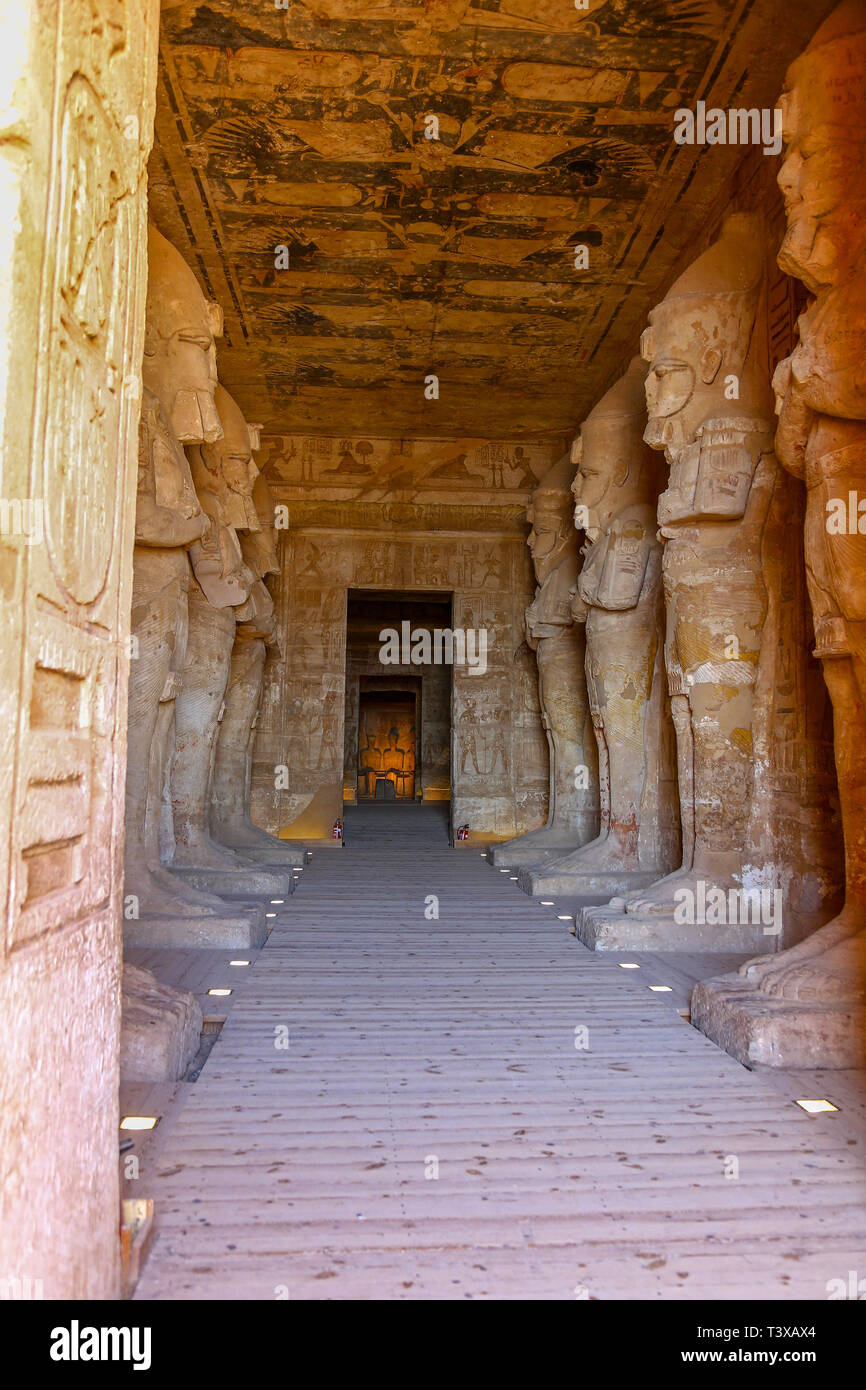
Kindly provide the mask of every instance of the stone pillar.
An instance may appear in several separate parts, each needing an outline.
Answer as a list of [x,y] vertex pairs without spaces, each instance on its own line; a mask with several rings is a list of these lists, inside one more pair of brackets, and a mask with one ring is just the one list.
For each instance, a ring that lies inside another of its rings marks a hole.
[[534,601],[526,611],[526,642],[537,655],[540,706],[549,749],[550,787],[546,826],[495,847],[492,860],[497,867],[521,867],[584,844],[595,835],[598,827],[597,751],[589,711],[585,677],[585,636],[583,626],[574,624],[570,603],[579,573],[579,555],[571,517],[570,487],[575,470],[570,456],[562,458],[535,489],[527,516],[532,528],[527,541],[533,560],[538,585]]
[[620,892],[649,884],[673,867],[679,844],[672,728],[664,674],[664,608],[661,581],[661,543],[657,536],[656,509],[662,482],[660,460],[644,441],[646,363],[636,357],[627,372],[592,411],[581,429],[580,465],[574,481],[575,523],[587,535],[574,610],[576,619],[586,622],[586,671],[590,706],[599,752],[601,824],[599,837],[563,858],[553,858],[521,875],[521,884],[534,894],[580,896]]
[[846,896],[842,911],[818,931],[785,952],[747,962],[738,975],[700,984],[693,995],[692,1021],[743,1061],[790,1067],[861,1067],[866,1046],[866,611],[866,540],[859,508],[866,491],[866,302],[863,269],[866,246],[866,210],[861,187],[866,141],[866,4],[861,0],[845,0],[819,29],[802,56],[789,67],[782,99],[785,158],[778,177],[788,212],[788,229],[778,257],[781,268],[802,280],[814,298],[799,321],[800,346],[778,366],[774,382],[779,417],[776,447],[784,467],[806,483],[805,559],[817,648],[834,709],[835,756],[845,847]]
[[306,851],[289,845],[253,823],[250,814],[251,768],[256,726],[262,702],[264,670],[269,648],[279,655],[273,602],[264,582],[267,575],[279,573],[274,526],[274,500],[263,477],[259,476],[254,483],[252,495],[260,529],[241,532],[241,548],[245,563],[258,578],[249,595],[253,616],[237,625],[223,712],[218,734],[210,800],[210,824],[213,837],[255,863],[285,867],[304,866]]
[[178,701],[183,688],[183,667],[187,658],[191,577],[189,555],[198,556],[214,544],[212,523],[199,504],[184,446],[215,442],[224,434],[214,396],[217,384],[214,334],[222,331],[219,307],[206,301],[195,277],[177,250],[151,225],[148,237],[148,291],[143,375],[145,387],[140,426],[132,607],[132,658],[129,689],[129,728],[126,789],[125,936],[128,945],[244,945],[263,926],[262,912],[236,915],[220,897],[203,893],[160,862],[160,841],[175,843],[171,813],[164,815],[163,795],[175,746]]
[[255,604],[249,600],[257,578],[244,561],[238,532],[260,529],[251,494],[257,471],[252,459],[252,435],[239,409],[224,387],[216,386],[215,400],[224,431],[221,438],[191,451],[192,473],[199,499],[212,524],[208,536],[191,550],[194,573],[190,591],[188,647],[182,671],[182,688],[176,704],[176,744],[170,778],[175,843],[173,865],[194,887],[240,898],[256,895],[283,897],[291,891],[289,878],[258,868],[211,836],[209,807],[217,736],[225,699],[238,620],[255,619]]
[[[218,306],[207,304],[191,271],[175,248],[151,225],[148,235],[148,293],[143,371],[144,387],[140,424],[132,603],[125,827],[125,920],[135,925],[146,919],[151,930],[157,918],[189,918],[212,915],[224,905],[187,887],[160,864],[159,838],[162,792],[174,743],[174,703],[181,686],[180,672],[186,653],[190,575],[188,551],[210,525],[198,502],[183,444],[217,438],[222,429],[214,406],[215,364],[214,333],[222,331]],[[130,938],[140,937],[144,928],[131,925]]]
[[20,0],[0,20],[0,158],[4,204],[0,235],[0,403],[4,522],[0,532],[0,698],[4,775],[0,807],[0,881],[6,912],[0,955],[0,1008],[5,1026],[0,1076],[0,1274],[7,1298],[26,1287],[47,1299],[115,1299],[120,1292],[118,1121],[123,804],[136,449],[146,285],[146,163],[152,132],[159,8],[155,0],[120,7],[112,0],[46,5]]
[[746,950],[772,942],[774,924],[759,913],[760,901],[739,899],[743,889],[775,889],[774,867],[756,864],[748,838],[755,774],[754,726],[762,721],[766,693],[758,672],[772,645],[763,641],[768,605],[762,553],[763,532],[777,475],[767,381],[756,347],[765,265],[763,228],[758,218],[737,213],[727,220],[719,240],[690,266],[651,315],[641,346],[650,370],[645,384],[649,415],[646,442],[665,453],[671,473],[658,507],[667,616],[665,663],[676,731],[683,856],[681,867],[651,887],[612,901],[610,908],[584,908],[578,930],[586,943],[602,949],[655,949]]

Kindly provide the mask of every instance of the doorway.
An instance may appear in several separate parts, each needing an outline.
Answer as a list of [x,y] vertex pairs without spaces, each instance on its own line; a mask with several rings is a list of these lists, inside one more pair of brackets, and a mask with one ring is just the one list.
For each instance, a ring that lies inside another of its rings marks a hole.
[[414,692],[400,691],[365,691],[360,693],[357,766],[358,772],[358,801],[381,800],[414,800],[416,777],[416,718],[417,700]]
[[[451,596],[395,591],[354,590],[347,595],[345,740],[344,757],[344,804],[450,800],[451,666],[431,659],[419,662],[410,649],[408,634],[451,627]],[[401,635],[400,651],[388,653],[382,645],[385,629]]]

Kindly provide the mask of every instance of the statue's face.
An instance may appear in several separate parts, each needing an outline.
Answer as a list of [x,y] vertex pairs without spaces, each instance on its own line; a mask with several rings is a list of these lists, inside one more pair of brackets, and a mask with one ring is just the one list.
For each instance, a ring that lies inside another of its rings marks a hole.
[[737,296],[709,294],[704,298],[696,296],[664,302],[653,311],[651,324],[641,337],[641,353],[649,368],[645,384],[648,418],[643,440],[656,450],[663,450],[672,462],[683,448],[693,442],[700,426],[710,415],[729,413],[730,407],[724,397],[725,372],[742,371],[737,345],[742,329],[742,306]]
[[155,337],[149,341],[153,352],[145,354],[143,372],[145,382],[166,405],[177,437],[183,443],[214,442],[222,437],[222,427],[214,400],[217,383],[216,352],[213,329],[218,326],[219,311],[197,292],[198,303],[193,293],[187,294],[179,306],[183,311],[176,329],[166,338]]
[[274,521],[274,500],[265,479],[259,474],[253,486],[253,500],[256,510],[260,530],[245,532],[240,538],[245,561],[262,579],[269,573],[280,573],[280,567],[277,552],[277,539]]
[[227,502],[232,524],[239,530],[258,530],[260,525],[253,501],[253,487],[258,471],[248,447],[234,446],[228,437],[208,448],[218,457],[222,476],[228,490]]
[[527,511],[527,518],[532,525],[527,541],[533,560],[537,581],[542,584],[554,567],[559,558],[559,554],[564,536],[563,518],[561,509],[542,499],[533,504]]
[[650,364],[645,386],[648,420],[644,436],[647,443],[655,449],[680,448],[687,438],[689,408],[695,397],[696,379],[695,370],[684,351],[675,316],[668,313],[644,332],[641,341],[642,357]]
[[258,475],[258,469],[253,459],[250,431],[237,405],[221,385],[216,388],[215,399],[223,432],[222,437],[214,443],[202,446],[202,456],[222,496],[229,524],[239,530],[259,531],[259,521],[253,499],[253,488]]
[[610,486],[610,470],[605,464],[598,450],[592,446],[593,442],[588,430],[580,452],[579,467],[572,484],[572,494],[574,501],[574,523],[577,528],[585,531],[587,541],[592,544],[598,537],[601,527],[601,520],[598,509]]
[[866,147],[863,64],[866,59],[866,37],[856,34],[804,55],[790,67],[781,101],[785,155],[778,176],[787,215],[787,230],[778,259],[782,270],[801,279],[813,293],[841,280],[853,265],[860,269],[866,235],[866,201],[861,174]]

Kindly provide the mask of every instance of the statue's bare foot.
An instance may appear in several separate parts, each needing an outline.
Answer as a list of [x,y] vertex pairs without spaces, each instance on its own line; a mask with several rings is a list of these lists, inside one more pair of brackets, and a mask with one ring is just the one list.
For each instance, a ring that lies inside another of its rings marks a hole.
[[271,851],[276,855],[283,853],[287,855],[296,854],[298,847],[280,839],[257,826],[247,823],[238,823],[225,827],[218,827],[216,831],[220,841],[241,856],[245,849],[260,851]]
[[162,875],[157,876],[144,866],[139,865],[126,873],[124,883],[124,916],[128,921],[151,916],[164,916],[190,919],[214,914],[210,907],[193,904],[182,892],[176,890],[172,879],[163,880]]
[[[761,993],[777,998],[823,1004],[845,1001],[862,1001],[866,996],[866,980],[863,975],[866,964],[866,931],[837,942],[820,953],[794,964],[789,964],[774,974],[768,972],[759,985]],[[780,965],[786,952],[777,959]]]
[[161,865],[157,866],[151,865],[150,872],[154,879],[167,891],[189,903],[194,911],[192,915],[206,913],[221,913],[225,911],[225,901],[215,895],[198,890],[177,875],[173,874],[168,867]]
[[596,873],[637,871],[640,867],[633,847],[626,846],[614,832],[605,831],[594,840],[567,855],[548,864],[546,872],[580,875]]
[[208,836],[199,838],[193,842],[177,846],[173,863],[175,869],[230,871],[248,870],[256,867],[226,846],[217,843]]
[[547,851],[561,853],[573,846],[580,833],[573,826],[554,823],[503,843],[503,848],[529,852],[536,851],[540,852]]
[[[841,913],[821,928],[800,942],[780,953],[751,958],[741,966],[738,973],[759,986],[763,992],[770,994],[785,993],[783,980],[790,972],[813,965],[824,968],[817,963],[826,952],[864,931],[864,919],[860,909],[847,904]],[[777,990],[776,981],[780,984]]]
[[678,904],[675,894],[678,889],[689,888],[696,892],[697,877],[691,868],[681,867],[647,888],[637,890],[620,900],[628,914],[668,916],[673,914]]

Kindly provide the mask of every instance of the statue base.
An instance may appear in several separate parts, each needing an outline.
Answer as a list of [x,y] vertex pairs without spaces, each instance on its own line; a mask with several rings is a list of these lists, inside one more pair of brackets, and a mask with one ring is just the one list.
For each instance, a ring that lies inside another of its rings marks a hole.
[[264,869],[230,869],[222,870],[198,868],[177,868],[173,866],[171,870],[197,891],[215,894],[226,899],[247,899],[252,897],[285,898],[292,894],[291,874]]
[[573,830],[566,835],[552,833],[548,839],[541,830],[511,840],[496,844],[487,859],[497,868],[517,869],[542,864],[552,858],[559,858],[579,848],[580,843]]
[[303,867],[306,863],[306,851],[302,848],[288,847],[282,849],[280,842],[276,842],[273,849],[263,848],[253,848],[241,845],[228,846],[244,858],[267,869],[271,869],[278,872],[282,869],[290,869],[296,867]]
[[608,907],[583,907],[576,915],[576,935],[589,948],[596,951],[648,951],[653,952],[676,951],[767,954],[773,943],[760,924],[729,924],[721,925],[677,923],[672,915],[628,914],[619,909]]
[[579,897],[624,895],[657,882],[663,871],[658,869],[637,871],[603,871],[580,874],[557,869],[556,861],[523,869],[519,874],[519,887],[530,896],[554,896]]
[[225,949],[235,950],[258,949],[264,945],[268,935],[264,907],[254,907],[245,911],[205,917],[181,918],[166,916],[144,916],[137,920],[123,921],[124,946],[129,947],[180,949]]
[[825,1003],[775,998],[764,993],[744,976],[735,973],[699,983],[691,996],[691,1023],[745,1066],[759,1065],[792,1068],[861,1068],[866,1051],[866,1004],[853,1000]]

